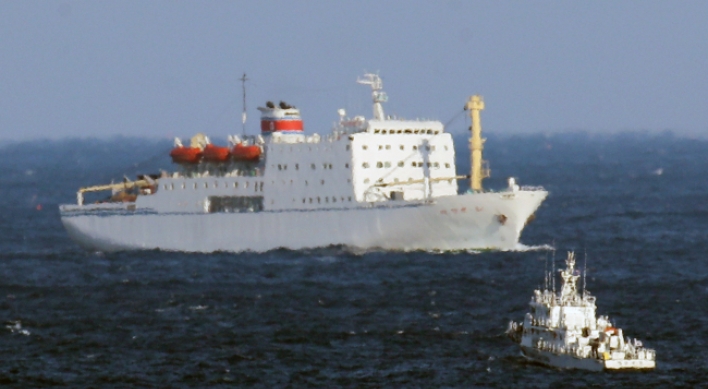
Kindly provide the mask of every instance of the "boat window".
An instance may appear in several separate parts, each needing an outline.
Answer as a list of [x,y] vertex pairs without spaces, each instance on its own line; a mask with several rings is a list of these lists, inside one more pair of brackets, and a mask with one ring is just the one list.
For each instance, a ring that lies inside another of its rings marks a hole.
[[398,178],[394,178],[394,182],[398,183],[399,181],[399,179]]
[[368,146],[366,145],[362,145],[362,149],[365,150],[369,149],[368,148]]
[[450,164],[449,163],[445,163],[445,168],[450,168]]
[[352,200],[351,196],[349,196],[348,199],[349,202],[353,201]]
[[234,182],[233,185],[234,188],[238,188],[238,182]]
[[347,163],[345,163],[345,168],[349,169],[347,168],[349,168],[349,164]]
[[384,149],[383,148],[383,145],[379,145],[378,148],[380,150]]
[[398,132],[396,133],[401,134],[402,132],[402,130],[400,129],[396,131]]
[[403,161],[399,161],[398,163],[398,167],[402,167],[404,166],[404,162]]
[[410,134],[413,132],[409,129],[407,129],[403,132],[406,134]]
[[411,148],[413,148],[413,150],[417,150],[419,148],[415,145]]
[[181,186],[182,189],[185,189],[186,188],[186,184],[184,183],[182,183]]
[[208,183],[204,182],[204,187],[205,189],[208,188]]
[[362,165],[363,168],[369,168],[369,166],[368,162],[364,162]]
[[391,167],[391,163],[387,161],[387,162],[384,163],[384,167],[389,168]]
[[446,150],[448,150],[448,146],[444,146],[444,150],[448,151]]
[[298,170],[299,170],[299,164],[296,163],[295,165],[295,169]]
[[311,205],[313,201],[312,200],[314,199],[310,198],[309,197],[309,202]]
[[166,184],[164,184],[163,188],[166,190],[168,190],[168,185]]
[[400,150],[404,150],[405,149],[404,145],[401,145],[399,146]]
[[209,196],[209,213],[230,213],[253,212],[259,212],[263,210],[263,196]]
[[347,151],[350,150],[350,145],[346,145],[346,149]]
[[367,177],[363,182],[364,184],[368,184],[370,181],[369,177],[368,179]]
[[375,129],[374,133],[377,134],[381,133],[380,132],[380,129]]
[[321,184],[324,185],[325,181],[323,180],[321,180]]
[[322,202],[321,201],[320,197],[317,197],[317,202],[318,204]]
[[278,165],[278,170],[282,170],[282,165],[278,164],[277,167]]
[[174,190],[174,185],[172,182],[170,185],[170,190]]
[[382,162],[377,162],[376,165],[377,168],[382,168],[383,166]]
[[316,169],[316,165],[313,163],[312,162],[311,167],[314,171]]
[[390,145],[386,145],[385,148],[386,150],[390,150],[391,148],[391,146]]
[[383,130],[382,133],[383,134],[387,134],[387,130]]
[[411,164],[412,167],[416,167],[417,164],[414,160]]
[[337,201],[336,197],[332,197],[332,202],[334,203],[338,202]]
[[244,188],[248,188],[249,184],[249,183],[247,180],[244,184]]
[[196,181],[193,185],[194,189],[197,189],[197,184]]
[[325,197],[325,203],[329,203],[329,197]]

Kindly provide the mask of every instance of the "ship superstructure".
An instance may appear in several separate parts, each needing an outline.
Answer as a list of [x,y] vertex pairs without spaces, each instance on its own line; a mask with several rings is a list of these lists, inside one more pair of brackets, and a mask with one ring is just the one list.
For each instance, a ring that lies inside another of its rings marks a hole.
[[560,273],[562,280],[561,290],[557,293],[546,285],[545,290],[536,290],[530,302],[530,311],[526,314],[523,323],[510,322],[507,333],[515,342],[519,343],[524,357],[535,362],[559,368],[570,368],[588,370],[655,369],[655,350],[642,347],[642,343],[636,339],[624,338],[622,329],[614,327],[607,316],[596,317],[596,298],[583,288],[583,292],[578,292],[577,281],[581,274],[575,269],[575,254],[569,251],[565,268]]
[[[294,249],[332,245],[403,250],[514,249],[523,228],[548,193],[541,188],[519,188],[511,178],[508,190],[500,192],[483,192],[480,187],[458,195],[458,179],[470,177],[456,175],[453,139],[439,121],[393,119],[385,115],[382,105],[387,99],[378,75],[368,74],[358,82],[371,86],[374,109],[372,120],[359,116],[349,117],[339,109],[339,119],[327,135],[305,134],[300,109],[284,102],[268,102],[261,108],[261,133],[256,136],[229,136],[229,146],[215,146],[202,134],[195,135],[187,147],[177,138],[171,156],[178,168],[175,172],[142,177],[138,181],[80,189],[77,195],[77,205],[61,205],[62,220],[70,235],[85,247],[101,250],[157,249],[191,251],[261,251],[282,247]],[[110,189],[115,193],[109,201],[84,205],[84,193]],[[479,105],[469,105],[471,114],[477,113],[477,127]],[[484,167],[477,164],[474,169],[488,175]]]

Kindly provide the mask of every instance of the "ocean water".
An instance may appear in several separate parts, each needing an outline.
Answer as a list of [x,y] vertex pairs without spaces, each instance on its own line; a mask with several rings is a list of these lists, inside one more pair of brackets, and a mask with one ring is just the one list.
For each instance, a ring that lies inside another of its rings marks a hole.
[[[0,147],[0,316],[4,322],[0,328],[0,385],[15,387],[266,387],[421,387],[698,387],[708,382],[708,186],[708,141],[639,133],[598,136],[580,134],[489,137],[485,151],[494,175],[484,183],[489,188],[504,188],[506,177],[513,176],[523,185],[543,185],[551,194],[522,235],[523,248],[512,252],[463,252],[445,253],[351,252],[339,246],[305,251],[280,250],[263,253],[182,254],[156,251],[109,254],[85,252],[68,239],[59,221],[58,204],[74,202],[76,188],[169,168],[170,142],[125,138],[14,143]],[[657,369],[651,372],[601,373],[556,370],[525,362],[504,334],[508,321],[522,319],[534,289],[542,284],[545,262],[554,259],[550,247],[558,248],[555,259],[560,266],[568,249],[587,256],[587,289],[597,296],[598,312],[657,352]],[[463,133],[458,140],[458,170],[463,173],[469,165]]]

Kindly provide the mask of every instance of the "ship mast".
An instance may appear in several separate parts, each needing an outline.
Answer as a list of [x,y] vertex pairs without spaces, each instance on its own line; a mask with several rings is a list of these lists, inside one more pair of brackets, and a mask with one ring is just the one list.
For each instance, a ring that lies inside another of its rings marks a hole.
[[384,113],[383,108],[381,103],[388,100],[386,93],[382,91],[382,81],[380,77],[376,74],[370,73],[366,73],[363,78],[358,78],[357,83],[365,85],[370,85],[372,89],[373,111],[374,119],[379,120],[384,120]]
[[474,192],[480,192],[483,190],[482,185],[482,179],[489,177],[489,170],[485,161],[482,160],[482,155],[483,145],[485,141],[481,136],[481,130],[480,111],[484,109],[484,102],[481,96],[475,95],[470,97],[464,108],[470,111],[471,125],[471,136],[470,140],[471,160],[471,176],[470,189]]
[[243,135],[245,138],[245,125],[247,117],[246,108],[246,93],[245,82],[248,80],[246,76],[246,75],[245,71],[243,75],[240,79],[242,81],[243,101],[242,122],[242,129]]

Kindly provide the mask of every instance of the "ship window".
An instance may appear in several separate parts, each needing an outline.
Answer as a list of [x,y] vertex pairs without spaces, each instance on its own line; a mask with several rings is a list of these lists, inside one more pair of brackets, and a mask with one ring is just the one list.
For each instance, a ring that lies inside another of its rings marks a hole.
[[404,145],[401,145],[399,146],[400,150],[404,150],[405,149]]
[[166,191],[168,189],[168,185],[166,184],[165,183],[163,187]]
[[376,165],[377,168],[382,168],[383,166],[382,162],[377,162]]
[[362,149],[365,150],[369,149],[368,148],[368,146],[366,145],[362,145]]
[[404,133],[409,134],[413,133],[412,132],[410,129],[406,129],[404,132]]
[[383,130],[382,133],[383,134],[387,134],[387,130]]
[[170,185],[170,190],[174,190],[174,185],[172,182]]
[[193,185],[194,189],[197,189],[197,184],[196,181]]
[[370,181],[369,177],[368,179],[367,177],[363,182],[365,183],[363,184],[368,184]]
[[263,191],[263,187],[264,183],[262,182],[260,182],[260,191]]
[[448,150],[448,146],[444,146],[444,150],[448,151],[446,150]]
[[399,166],[397,167],[402,167],[404,166],[404,162],[403,161],[399,161],[397,165]]
[[394,178],[394,182],[398,183],[399,181],[399,179],[398,178]]
[[330,164],[328,165],[329,169],[332,169],[333,168],[332,164]]
[[315,163],[311,164],[311,167],[313,170],[316,169],[316,165],[314,164]]
[[417,150],[418,148],[415,144],[413,147],[413,150]]
[[324,185],[325,181],[323,180],[321,180],[321,184]]
[[296,163],[295,165],[295,169],[298,170],[299,170],[299,164]]
[[384,163],[384,167],[389,168],[391,167],[391,163],[387,161],[387,162]]
[[435,168],[439,168],[439,163],[438,162],[434,162],[434,164],[433,164]]
[[430,129],[428,129],[427,132],[427,134],[431,134],[434,132]]
[[282,170],[282,165],[278,164],[277,167],[278,165],[278,170]]
[[432,145],[434,146],[430,146],[432,151],[435,151],[436,146]]
[[313,200],[312,202],[312,198],[309,198],[309,203],[312,204]]
[[347,163],[345,163],[345,168],[349,169],[347,168],[349,168],[349,164]]
[[363,168],[369,168],[369,166],[368,162],[364,162],[362,165]]
[[308,181],[306,179],[305,181],[305,185],[307,186],[308,185]]
[[350,150],[350,145],[346,145],[346,149],[347,151]]
[[286,164],[284,165],[283,166],[283,170],[287,170],[287,164]]
[[332,202],[335,203],[337,202],[336,197],[332,197]]
[[263,196],[209,196],[209,213],[221,213],[259,212],[263,210]]
[[327,163],[323,163],[323,169],[327,169],[328,168],[328,164]]
[[214,187],[217,188],[218,188],[218,181],[215,181],[214,183]]
[[349,202],[353,201],[352,200],[351,196],[349,196],[348,199]]
[[304,197],[302,200],[303,205],[304,204],[306,203],[306,199]]
[[417,163],[415,161],[411,163],[412,168],[413,167],[416,167]]
[[428,145],[425,146],[426,151],[430,151],[430,146]]
[[234,182],[233,185],[234,188],[238,188],[238,182]]
[[351,183],[351,179],[349,177],[347,180],[348,183]]
[[450,164],[449,163],[445,163],[445,168],[450,168]]
[[204,188],[208,188],[208,183],[205,182],[204,184]]
[[386,145],[385,148],[386,150],[390,150],[391,148],[391,146],[390,145]]
[[384,149],[383,148],[383,145],[379,145],[378,148],[380,150]]
[[420,130],[419,129],[415,129],[417,130],[414,130],[414,134],[419,134]]
[[181,186],[182,189],[185,189],[186,188],[186,184],[184,183],[182,183]]
[[248,188],[249,184],[248,180],[247,182],[244,183],[244,188]]
[[379,134],[380,133],[380,129],[376,129],[374,132],[375,134]]
[[343,201],[344,203],[345,199],[342,195],[341,200],[342,203]]
[[317,197],[317,202],[318,204],[322,202],[321,201],[320,197]]
[[329,203],[329,197],[325,197],[325,203]]

